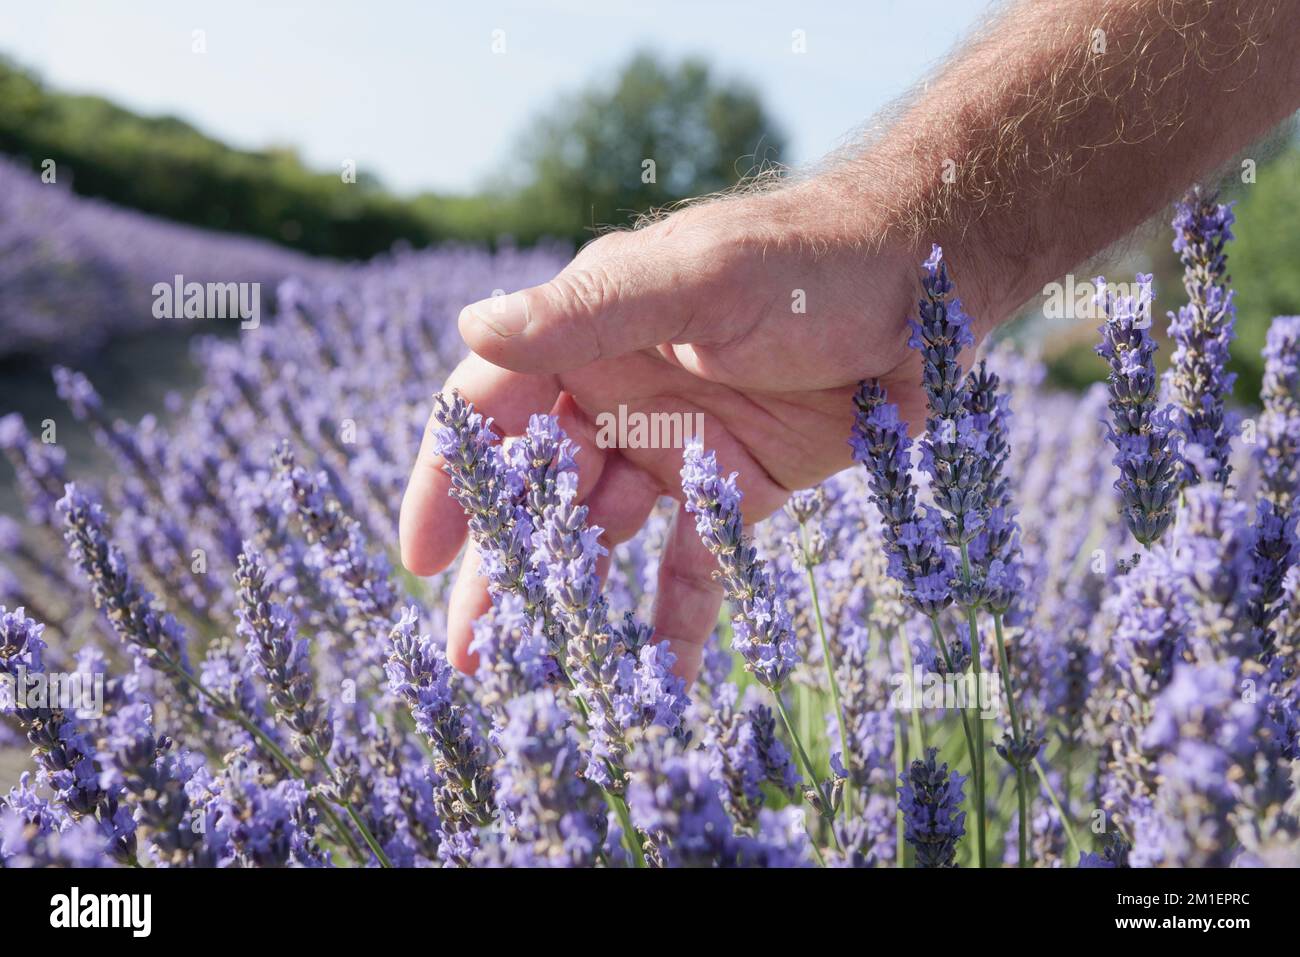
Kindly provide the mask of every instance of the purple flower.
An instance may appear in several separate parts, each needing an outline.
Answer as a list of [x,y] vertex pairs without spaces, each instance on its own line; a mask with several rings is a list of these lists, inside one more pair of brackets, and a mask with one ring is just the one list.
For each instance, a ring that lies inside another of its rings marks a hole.
[[486,761],[484,747],[467,713],[454,701],[451,686],[451,668],[443,652],[428,636],[419,634],[418,610],[413,606],[404,610],[392,631],[387,673],[391,692],[406,703],[418,729],[428,740],[434,752],[433,769],[440,779],[435,798],[442,829],[442,839],[448,846],[440,849],[451,862],[464,865],[471,862],[463,850],[476,845],[475,830],[492,822],[493,781]]
[[[283,444],[276,449],[274,464],[282,484],[285,507],[298,515],[309,542],[322,551],[324,566],[341,604],[352,620],[350,624],[360,633],[371,634],[377,621],[387,628],[394,613],[397,597],[389,578],[390,570],[387,560],[381,555],[371,555],[360,523],[348,514],[342,502],[331,492],[337,486],[324,471],[313,476],[295,463],[295,459],[288,446]],[[368,642],[366,647],[378,647],[379,642]]]
[[1199,660],[1249,657],[1259,653],[1258,638],[1252,625],[1250,612],[1257,575],[1255,530],[1247,521],[1248,509],[1217,484],[1207,483],[1185,489],[1166,555],[1171,571],[1178,577],[1189,600],[1186,636],[1190,652]]
[[69,823],[66,827],[59,829],[31,820],[30,813],[0,802],[0,866],[17,868],[73,867],[78,868],[111,867],[117,862],[106,854],[103,836],[93,822],[87,819]]
[[777,691],[800,660],[785,595],[744,535],[740,504],[742,495],[736,485],[736,473],[724,479],[718,469],[715,453],[706,454],[697,440],[686,447],[681,475],[686,511],[695,516],[696,530],[703,543],[718,562],[722,583],[734,608],[732,648],[744,658],[747,668],[762,685]]
[[1258,646],[1261,658],[1266,662],[1272,659],[1275,651],[1276,636],[1272,623],[1281,611],[1285,577],[1300,554],[1300,539],[1297,535],[1297,515],[1283,510],[1274,500],[1262,499],[1256,503],[1256,520],[1254,528],[1250,591],[1246,611],[1254,631],[1253,643]]
[[649,632],[639,628],[629,617],[623,628],[611,627],[596,564],[606,551],[599,543],[602,528],[586,525],[587,507],[576,503],[576,474],[568,470],[558,476],[554,501],[546,505],[539,530],[533,535],[534,565],[544,579],[550,614],[566,643],[565,667],[575,693],[585,705],[590,736],[590,754],[585,774],[599,785],[616,790],[622,788],[628,731],[657,725],[670,731],[677,731],[686,702],[684,683],[670,673],[673,657],[663,646],[649,643]]
[[1231,227],[1235,219],[1230,204],[1218,204],[1216,195],[1195,188],[1178,205],[1173,222],[1175,234],[1173,245],[1184,267],[1184,285],[1189,302],[1170,318],[1169,334],[1176,344],[1168,376],[1178,413],[1178,427],[1187,445],[1198,447],[1205,462],[1198,466],[1190,456],[1183,463],[1181,480],[1186,484],[1204,480],[1225,484],[1231,472],[1230,457],[1231,426],[1225,414],[1225,400],[1231,393],[1236,375],[1226,372],[1235,321],[1234,293],[1227,288],[1225,244],[1233,238]]
[[173,750],[171,740],[155,733],[151,706],[138,703],[125,706],[111,716],[106,742],[99,758],[104,770],[101,780],[106,787],[123,790],[135,812],[137,825],[143,837],[148,840],[153,861],[158,866],[212,865],[212,861],[206,858],[203,830],[193,826],[185,785],[202,761],[201,757]]
[[904,818],[905,838],[915,851],[917,866],[925,868],[955,867],[956,844],[964,834],[965,812],[958,810],[964,798],[962,786],[964,778],[954,772],[950,775],[947,765],[937,763],[937,748],[927,750],[925,761],[914,760],[908,771],[900,776],[898,807]]
[[743,708],[737,709],[738,692],[734,685],[724,684],[716,691],[714,712],[710,715],[706,744],[712,763],[712,775],[721,782],[720,797],[739,830],[748,831],[754,827],[765,800],[764,785],[768,785],[789,796],[794,795],[799,779],[788,751],[776,736],[775,718],[771,710],[757,701],[747,701]]
[[284,606],[276,603],[266,579],[266,563],[248,542],[239,558],[236,581],[240,599],[239,632],[247,643],[246,653],[256,674],[265,682],[269,698],[280,717],[292,731],[295,746],[302,755],[320,762],[330,752],[333,738],[333,724],[330,707],[316,697],[314,672],[311,667],[309,644],[297,635],[295,618]]
[[[1155,342],[1150,333],[1150,294],[1133,297],[1117,296],[1107,289],[1104,277],[1096,278],[1097,300],[1107,318],[1100,330],[1103,338],[1095,351],[1110,363],[1109,385],[1111,418],[1107,436],[1117,450],[1114,462],[1121,474],[1114,486],[1120,497],[1123,517],[1134,538],[1147,547],[1161,537],[1172,521],[1180,464],[1173,440],[1169,410],[1157,410],[1157,387],[1154,364]],[[1139,289],[1150,290],[1150,275],[1138,275]]]
[[89,582],[95,606],[101,610],[120,639],[153,668],[171,679],[167,696],[182,714],[192,716],[198,708],[189,672],[185,633],[172,616],[159,610],[154,595],[139,584],[129,571],[123,553],[109,541],[106,518],[100,505],[81,493],[74,484],[69,484],[58,506],[64,517],[69,554]]
[[506,721],[496,740],[503,755],[496,769],[496,798],[503,820],[508,824],[509,862],[512,866],[592,866],[603,842],[606,807],[596,787],[581,776],[583,757],[570,710],[561,706],[554,691],[544,689],[523,694],[506,704]]
[[35,525],[54,526],[59,520],[56,504],[63,494],[66,483],[65,463],[66,455],[59,445],[36,442],[24,426],[21,416],[17,412],[0,417],[0,446],[14,469],[27,511],[28,520]]
[[994,613],[1005,614],[1022,592],[1020,530],[1012,503],[1009,479],[1004,472],[1010,452],[1008,439],[1011,414],[1008,397],[999,394],[1000,379],[982,360],[966,379],[966,409],[971,430],[982,437],[982,452],[977,461],[982,474],[986,510],[978,532],[969,544],[972,583],[963,587],[962,603],[966,605],[985,605]]
[[935,615],[951,602],[956,560],[943,541],[941,520],[928,511],[922,517],[917,508],[915,486],[911,474],[907,426],[899,420],[897,407],[887,402],[884,390],[875,381],[861,384],[853,399],[856,407],[854,428],[850,441],[855,459],[866,467],[871,497],[883,520],[882,531],[888,557],[888,574],[902,585],[904,599],[921,614]]
[[328,864],[329,859],[316,844],[316,817],[309,794],[301,781],[289,778],[267,786],[261,767],[237,756],[217,776],[200,767],[185,786],[193,815],[202,821],[208,856],[221,866],[270,867],[316,867]]
[[[489,420],[484,418],[456,392],[451,397],[435,396],[434,418],[438,424],[433,432],[434,448],[444,460],[443,469],[451,479],[450,494],[466,512],[470,534],[478,547],[483,565],[482,571],[494,590],[515,592],[526,599],[531,610],[539,597],[529,581],[529,554],[532,525],[518,500],[524,479],[520,473],[510,471]],[[538,450],[547,433],[540,429],[529,439],[529,447],[515,454],[519,463],[549,476],[546,466],[533,466],[530,451]]]
[[479,667],[476,675],[479,685],[478,695],[484,706],[499,713],[511,699],[552,685],[562,680],[562,675],[550,652],[548,638],[542,631],[541,625],[526,614],[523,599],[514,594],[506,594],[499,597],[491,608],[472,624],[473,639],[469,647],[470,652],[479,656]]
[[[12,714],[21,725],[41,773],[41,783],[49,787],[59,808],[72,821],[88,820],[98,826],[102,849],[122,863],[134,862],[136,847],[135,828],[119,802],[119,789],[102,786],[97,768],[94,743],[75,717],[58,708],[19,706],[19,700],[6,701],[7,689],[0,685],[0,714]],[[25,615],[23,609],[9,611],[0,605],[0,675],[10,679],[15,698],[19,682],[43,674],[43,626]]]
[[703,750],[687,750],[676,738],[653,731],[639,742],[630,757],[627,800],[633,823],[649,838],[652,855],[665,867],[799,866],[806,862],[807,853],[801,830],[791,835],[793,822],[802,820],[800,812],[775,818],[762,813],[757,837],[738,836],[720,798],[718,782],[710,775],[710,758]]
[[1255,776],[1256,755],[1268,751],[1271,729],[1263,703],[1250,692],[1236,663],[1223,662],[1197,665],[1180,664],[1157,702],[1142,744],[1159,754],[1160,785],[1149,811],[1134,820],[1132,861],[1135,866],[1221,867],[1230,865],[1236,849],[1236,812]]
[[1273,656],[1276,637],[1273,622],[1282,609],[1283,581],[1296,560],[1297,540],[1295,498],[1300,489],[1300,316],[1279,316],[1272,321],[1264,350],[1265,368],[1261,397],[1264,409],[1258,424],[1254,456],[1260,478],[1260,500],[1257,505],[1255,560],[1255,592],[1252,598],[1251,615],[1264,659]]
[[1270,325],[1264,351],[1265,367],[1260,399],[1263,406],[1256,437],[1254,456],[1261,478],[1261,494],[1286,512],[1292,511],[1294,498],[1300,493],[1300,316],[1277,316]]
[[945,542],[955,547],[970,542],[982,527],[987,506],[987,480],[990,469],[987,436],[970,413],[970,383],[966,381],[959,359],[962,350],[975,344],[970,319],[964,312],[959,299],[948,299],[953,287],[939,246],[935,245],[924,265],[923,297],[919,302],[919,321],[911,321],[909,346],[920,353],[923,361],[922,382],[929,402],[925,436],[921,444],[921,467],[931,478],[931,491],[943,518]]

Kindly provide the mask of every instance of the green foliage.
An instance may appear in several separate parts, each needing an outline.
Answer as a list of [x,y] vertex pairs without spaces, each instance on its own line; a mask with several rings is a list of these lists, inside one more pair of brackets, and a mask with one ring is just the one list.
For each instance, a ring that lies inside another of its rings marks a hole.
[[1300,263],[1296,262],[1300,243],[1300,147],[1294,146],[1271,162],[1259,166],[1256,183],[1237,187],[1230,195],[1238,200],[1234,230],[1237,239],[1230,246],[1229,268],[1238,312],[1237,338],[1233,348],[1234,369],[1240,375],[1234,392],[1238,401],[1257,405],[1263,370],[1261,354],[1269,324],[1275,316],[1300,314]]
[[594,227],[627,224],[640,214],[685,198],[725,189],[776,160],[785,142],[754,91],[743,84],[717,81],[703,62],[691,58],[669,67],[646,52],[633,57],[612,84],[598,84],[560,104],[531,128],[515,152],[524,159],[520,170],[507,173],[518,188],[516,218],[521,239],[546,234],[577,239],[589,238]]
[[32,75],[0,60],[0,151],[25,157],[36,167],[46,157],[56,161],[60,177],[70,176],[75,191],[194,225],[264,237],[313,253],[345,257],[365,257],[387,249],[399,237],[421,246],[442,237],[402,202],[385,194],[374,182],[361,176],[356,183],[344,183],[340,173],[312,173],[290,150],[242,151],[227,147],[174,117],[145,118],[97,97],[48,92]]
[[[1283,150],[1257,166],[1255,183],[1243,184],[1235,174],[1221,191],[1223,201],[1235,201],[1234,241],[1228,245],[1228,266],[1237,314],[1230,369],[1238,375],[1233,397],[1240,405],[1257,406],[1263,371],[1262,350],[1269,325],[1276,316],[1300,314],[1300,269],[1296,268],[1295,251],[1300,248],[1300,145],[1292,139]],[[1180,264],[1172,248],[1172,234],[1166,222],[1146,246],[1143,258],[1151,264],[1156,292],[1156,332],[1163,333],[1165,312],[1175,312],[1186,300]],[[1071,333],[1049,359],[1050,380],[1061,387],[1079,389],[1106,376],[1106,364],[1091,351],[1097,339],[1086,330],[1082,336]],[[1168,363],[1173,347],[1163,340],[1156,359],[1161,369]]]
[[[671,68],[642,53],[630,61],[613,84],[599,84],[569,99],[534,125],[517,154],[527,159],[520,169],[509,169],[481,195],[458,197],[427,193],[407,201],[392,196],[362,173],[356,183],[343,183],[340,172],[313,172],[290,150],[243,151],[230,148],[175,117],[144,118],[99,97],[63,94],[46,89],[35,77],[0,57],[0,151],[26,158],[34,168],[50,157],[78,192],[183,222],[267,238],[316,254],[359,259],[387,250],[398,239],[419,246],[450,240],[490,244],[507,235],[524,244],[550,237],[580,241],[590,237],[590,226],[628,222],[629,216],[687,197],[728,187],[775,155],[783,144],[754,92],[740,84],[716,82],[702,62],[689,60]],[[656,183],[642,183],[643,159],[656,160]]]

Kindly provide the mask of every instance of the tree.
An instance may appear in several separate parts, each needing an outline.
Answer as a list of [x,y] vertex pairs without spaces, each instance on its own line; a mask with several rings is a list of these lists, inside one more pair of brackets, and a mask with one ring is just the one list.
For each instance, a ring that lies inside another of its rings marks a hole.
[[566,100],[536,122],[524,136],[517,154],[525,158],[523,169],[506,174],[516,188],[520,239],[546,233],[582,241],[600,226],[629,224],[637,215],[684,198],[724,189],[776,161],[785,141],[753,89],[741,82],[716,80],[705,63],[693,58],[668,66],[649,53],[639,53],[628,62],[613,84],[599,83]]

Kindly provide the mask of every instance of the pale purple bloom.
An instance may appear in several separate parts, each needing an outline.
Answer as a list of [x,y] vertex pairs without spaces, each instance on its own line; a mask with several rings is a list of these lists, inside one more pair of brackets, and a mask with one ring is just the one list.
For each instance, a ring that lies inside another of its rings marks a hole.
[[888,554],[888,574],[901,584],[904,597],[920,614],[935,615],[951,602],[956,567],[955,557],[942,539],[942,521],[928,509],[922,514],[917,505],[915,484],[912,477],[906,424],[899,420],[897,407],[887,402],[885,393],[878,383],[861,383],[854,399],[856,409],[854,429],[850,441],[855,459],[866,467],[872,498],[883,520],[882,530]]
[[734,604],[732,648],[744,658],[747,668],[766,688],[779,689],[799,661],[798,649],[783,591],[744,533],[740,506],[742,494],[737,487],[735,473],[725,478],[720,474],[714,452],[705,453],[697,440],[686,448],[681,472],[686,511],[695,516],[697,534],[717,561],[728,599]]
[[592,866],[603,843],[606,806],[596,787],[581,776],[584,760],[570,710],[562,706],[552,690],[536,690],[511,699],[506,706],[506,720],[495,740],[503,755],[496,768],[496,801],[507,826],[509,862],[512,866]]
[[412,606],[403,611],[391,634],[389,658],[386,668],[391,692],[407,704],[418,731],[426,737],[434,751],[433,769],[439,780],[435,798],[441,823],[444,861],[465,865],[471,861],[465,850],[476,845],[476,829],[490,823],[493,816],[493,784],[485,753],[485,747],[465,710],[454,701],[451,685],[452,671],[443,651],[427,636],[419,633],[418,610]]
[[[1150,296],[1117,296],[1108,290],[1104,278],[1096,278],[1097,300],[1106,316],[1097,353],[1109,362],[1110,418],[1108,437],[1117,450],[1114,461],[1121,474],[1114,486],[1120,497],[1122,515],[1133,536],[1143,545],[1150,545],[1162,536],[1172,520],[1178,488],[1180,462],[1173,437],[1170,410],[1158,407],[1157,385],[1153,356],[1157,346],[1150,332]],[[1148,275],[1137,276],[1139,288],[1148,289],[1152,278]]]
[[1235,323],[1234,292],[1227,287],[1225,244],[1234,238],[1231,228],[1235,220],[1231,204],[1218,204],[1216,195],[1196,188],[1178,204],[1173,223],[1175,234],[1173,245],[1184,267],[1183,284],[1189,300],[1176,314],[1170,314],[1169,336],[1176,344],[1168,375],[1178,412],[1177,425],[1188,447],[1197,447],[1204,462],[1198,466],[1191,455],[1183,462],[1182,481],[1186,484],[1204,480],[1226,484],[1232,469],[1229,461],[1232,426],[1224,406],[1231,394],[1236,374],[1226,372]]

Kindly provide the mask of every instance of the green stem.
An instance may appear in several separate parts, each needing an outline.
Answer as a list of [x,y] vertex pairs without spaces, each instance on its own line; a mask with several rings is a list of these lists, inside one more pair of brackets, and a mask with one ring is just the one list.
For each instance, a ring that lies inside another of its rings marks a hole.
[[805,772],[812,782],[822,808],[821,815],[830,826],[831,837],[838,850],[842,850],[834,828],[833,813],[830,804],[830,796],[824,788],[804,748],[803,744],[792,723],[779,693],[774,688],[772,694],[777,710],[794,745]]
[[1066,806],[1070,806],[1072,798],[1073,760],[1073,742],[1068,739],[1064,742],[1063,767],[1063,800]]
[[[986,867],[986,807],[985,803],[986,777],[983,718],[977,711],[975,718],[975,739],[978,761],[976,788],[978,798],[977,811],[978,861],[981,868]],[[980,686],[982,672],[981,659],[981,646],[975,608],[965,608],[968,623],[972,665],[972,673],[976,679],[976,688]],[[971,580],[971,575],[968,544],[963,541],[960,547],[963,581],[969,587]]]
[[1024,868],[1028,865],[1028,820],[1027,793],[1024,769],[1016,768],[1016,777],[1019,821],[1018,842],[1018,849],[1019,867]]
[[[343,808],[382,867],[391,868],[392,864],[388,857],[358,813],[348,801],[344,800],[337,801]],[[312,747],[315,756],[320,763],[323,770],[338,789],[339,783],[337,777],[327,758],[313,740]]]
[[1068,816],[1057,797],[1039,761],[1036,757],[1033,763],[1039,779],[1051,802],[1057,811],[1060,818],[1068,840],[1073,849],[1076,861],[1081,852],[1081,847],[1078,842]]
[[[894,715],[894,745],[893,750],[895,774],[896,781],[901,782],[904,772],[904,749],[903,740],[904,728],[902,720],[896,709]],[[901,868],[905,866],[905,822],[901,810],[897,810],[895,815],[896,821],[896,867]]]
[[[982,732],[973,732],[966,709],[959,709],[958,713],[961,719],[966,739],[972,776],[975,781],[975,790],[981,798],[980,804],[976,805],[976,818],[980,840],[978,854],[979,867],[984,867],[983,840],[983,817],[981,779],[981,763],[977,757],[982,751]],[[950,653],[944,640],[936,616],[929,617],[934,640],[942,654],[949,673],[954,673],[954,668]]]
[[[805,561],[805,567],[815,619],[828,678],[832,701],[840,737],[843,767],[847,770],[850,766],[849,751],[851,741],[849,737],[836,674],[837,665],[826,633],[813,566]],[[851,775],[845,782],[844,804],[846,817],[851,800]],[[807,551],[806,526],[801,523],[800,527],[801,543],[806,557]]]
[[[302,771],[259,726],[245,715],[242,710],[229,706],[190,674],[188,670],[159,650],[155,649],[158,659],[175,675],[181,678],[212,703],[219,712],[242,727],[246,731],[256,737],[269,754],[290,774],[301,780],[306,776]],[[310,798],[335,832],[335,837],[351,849],[358,863],[365,864],[365,856],[350,833],[325,801],[318,795],[313,794]],[[381,863],[387,859],[381,856]]]
[[[910,748],[912,759],[924,759],[925,752],[928,747],[928,742],[921,716],[921,709],[916,707],[913,700],[913,706],[909,710],[909,720],[911,724],[912,737]],[[914,665],[911,648],[906,635],[901,635],[901,642],[902,652],[908,681],[912,681]],[[891,637],[897,634],[896,629],[891,629]]]
[[819,866],[823,868],[827,867],[825,859],[817,841],[810,839],[810,845]]
[[620,795],[604,790],[608,802],[613,808],[618,819],[635,868],[643,869],[648,867],[639,835],[631,820],[627,806]]
[[[1022,731],[1018,716],[1010,670],[1009,660],[1004,641],[1002,614],[996,612],[992,614],[994,625],[997,656],[1002,674],[1002,681],[1014,737],[1017,742],[1023,743]],[[1016,767],[1016,779],[1019,819],[1019,867],[1023,868],[1028,866],[1027,840],[1028,834],[1028,801],[1026,776],[1023,767]]]

